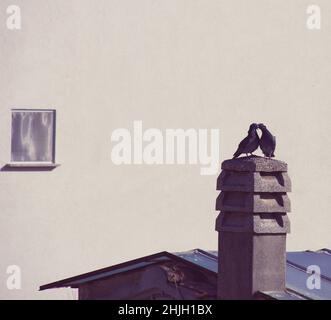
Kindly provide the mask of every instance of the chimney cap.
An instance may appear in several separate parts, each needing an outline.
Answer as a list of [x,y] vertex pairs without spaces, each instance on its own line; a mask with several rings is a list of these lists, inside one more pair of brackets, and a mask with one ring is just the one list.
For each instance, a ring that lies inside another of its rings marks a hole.
[[222,164],[222,169],[225,170],[235,171],[264,172],[287,172],[287,165],[285,162],[273,159],[257,156],[250,156],[246,157],[242,157],[233,159],[225,160]]

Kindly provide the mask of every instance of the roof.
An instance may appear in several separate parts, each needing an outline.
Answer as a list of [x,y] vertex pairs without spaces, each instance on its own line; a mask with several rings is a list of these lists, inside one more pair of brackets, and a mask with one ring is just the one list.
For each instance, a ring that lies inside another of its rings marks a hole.
[[[331,251],[327,248],[315,251],[287,252],[286,286],[287,291],[283,293],[277,292],[266,292],[260,293],[266,298],[281,300],[314,299],[331,299]],[[194,249],[189,251],[176,253],[170,253],[165,251],[98,270],[62,280],[41,286],[40,290],[63,287],[69,287],[76,288],[83,284],[93,281],[109,277],[114,275],[139,269],[156,263],[172,260],[183,262],[191,266],[212,274],[217,275],[218,264],[217,251],[206,251],[199,249]],[[321,288],[313,290],[308,289],[307,284],[307,268],[312,265],[320,267],[321,273]]]

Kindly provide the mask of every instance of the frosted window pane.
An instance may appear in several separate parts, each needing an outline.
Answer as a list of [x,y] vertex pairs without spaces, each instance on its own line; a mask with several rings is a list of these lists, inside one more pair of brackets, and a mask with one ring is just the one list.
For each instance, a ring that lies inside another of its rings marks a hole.
[[32,112],[30,111],[13,111],[12,116],[12,129],[11,152],[11,161],[29,161],[52,162],[53,160],[54,126],[54,111],[48,111]]

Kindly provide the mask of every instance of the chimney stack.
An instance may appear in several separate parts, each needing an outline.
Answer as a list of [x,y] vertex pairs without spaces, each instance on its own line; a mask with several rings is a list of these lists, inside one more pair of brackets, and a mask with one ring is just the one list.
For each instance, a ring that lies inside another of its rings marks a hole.
[[260,291],[285,291],[286,251],[286,234],[290,232],[290,224],[287,214],[290,210],[290,201],[287,194],[291,189],[291,182],[287,172],[287,164],[281,161],[254,156],[227,160],[222,163],[222,171],[217,180],[217,190],[222,190],[216,201],[216,210],[221,211],[216,220],[216,229],[219,235],[218,270],[218,299],[254,299],[254,295]]

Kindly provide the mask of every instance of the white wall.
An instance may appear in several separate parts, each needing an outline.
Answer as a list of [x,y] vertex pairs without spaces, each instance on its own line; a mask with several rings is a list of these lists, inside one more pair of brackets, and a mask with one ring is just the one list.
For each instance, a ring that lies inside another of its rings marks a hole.
[[[217,249],[217,235],[214,230],[216,189],[216,176],[200,176],[198,166],[114,166],[111,161],[111,132],[118,127],[131,128],[133,120],[142,120],[145,128],[219,128],[221,132],[221,160],[229,158],[252,121],[267,123],[277,137],[277,158],[287,162],[293,183],[291,220],[292,232],[288,240],[288,250],[331,248],[330,152],[331,48],[331,2],[324,0],[314,1],[322,7],[322,30],[309,32],[306,27],[306,11],[309,1],[233,0],[139,0],[69,0],[15,0],[22,10],[22,30],[11,31],[6,28],[6,8],[13,1],[1,0],[0,7],[0,161],[2,167],[10,160],[10,109],[14,107],[39,108],[53,108],[57,110],[57,161],[61,166],[50,172],[0,172],[0,299],[32,298],[71,298],[67,290],[36,291],[40,285],[163,250],[178,251],[196,248]],[[14,263],[22,269],[22,290],[8,290],[6,286],[6,267]]]

